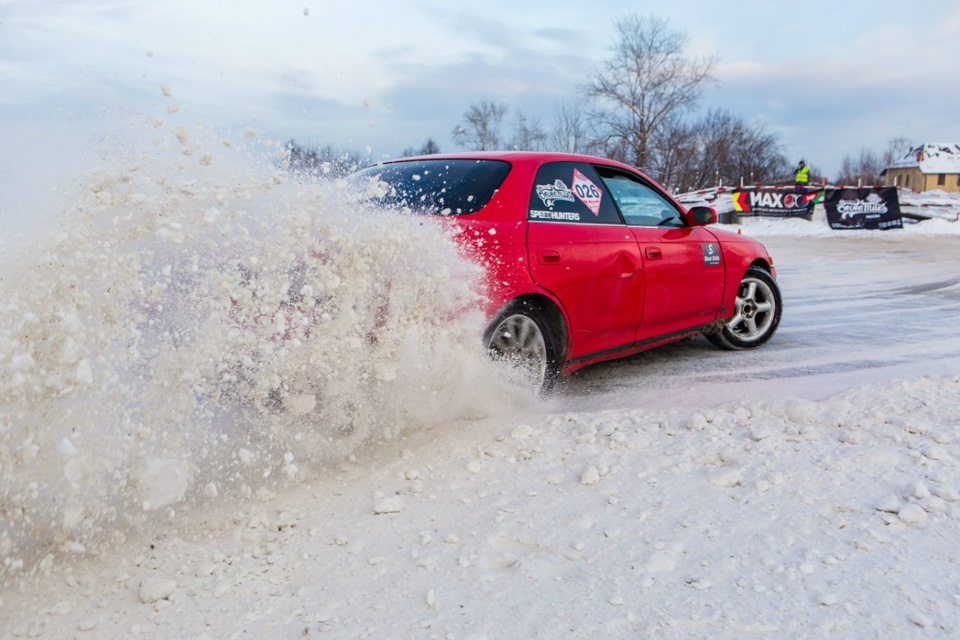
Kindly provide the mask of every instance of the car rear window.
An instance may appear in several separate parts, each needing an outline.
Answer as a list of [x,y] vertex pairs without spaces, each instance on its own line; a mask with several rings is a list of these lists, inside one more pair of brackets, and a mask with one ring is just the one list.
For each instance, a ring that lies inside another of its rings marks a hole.
[[405,208],[421,213],[444,215],[463,215],[477,212],[488,203],[504,180],[510,169],[509,163],[495,160],[437,159],[393,162],[364,169],[354,174],[354,178],[363,198],[382,206]]

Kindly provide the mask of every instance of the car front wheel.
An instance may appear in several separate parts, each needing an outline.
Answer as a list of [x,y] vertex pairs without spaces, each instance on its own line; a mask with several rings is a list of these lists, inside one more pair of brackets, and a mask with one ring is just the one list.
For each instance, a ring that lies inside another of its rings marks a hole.
[[750,267],[746,272],[740,284],[736,298],[733,316],[723,324],[719,331],[705,335],[709,340],[722,348],[733,350],[753,349],[760,346],[771,338],[779,326],[782,309],[782,296],[776,281],[767,271],[757,267]]
[[559,372],[558,359],[558,350],[553,329],[538,307],[528,302],[514,302],[501,312],[491,324],[486,334],[484,343],[494,360],[506,363],[519,377],[519,383],[539,392],[550,390],[555,382]]

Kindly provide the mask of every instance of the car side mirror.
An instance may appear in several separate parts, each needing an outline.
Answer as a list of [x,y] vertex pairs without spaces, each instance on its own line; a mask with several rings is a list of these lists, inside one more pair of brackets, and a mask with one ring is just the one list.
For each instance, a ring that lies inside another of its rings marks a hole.
[[696,206],[689,209],[688,213],[693,225],[698,226],[703,226],[716,223],[717,221],[717,214],[711,207],[701,206]]

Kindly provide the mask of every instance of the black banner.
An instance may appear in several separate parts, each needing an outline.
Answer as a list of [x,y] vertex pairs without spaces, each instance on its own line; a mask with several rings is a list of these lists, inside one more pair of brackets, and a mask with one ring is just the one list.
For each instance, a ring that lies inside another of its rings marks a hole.
[[824,202],[828,223],[832,229],[879,229],[902,228],[903,224],[896,187],[885,187],[881,188],[845,188],[828,190]]

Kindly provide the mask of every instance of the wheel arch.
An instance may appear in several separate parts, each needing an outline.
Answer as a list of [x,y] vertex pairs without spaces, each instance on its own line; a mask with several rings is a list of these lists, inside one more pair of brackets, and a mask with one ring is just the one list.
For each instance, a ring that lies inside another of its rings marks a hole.
[[[722,349],[731,350],[753,349],[766,343],[776,332],[779,326],[783,308],[782,295],[773,271],[768,262],[757,260],[749,265],[743,275],[740,286],[749,278],[761,280],[758,287],[756,282],[749,293],[744,293],[742,310],[734,303],[733,314],[730,318],[719,319],[703,330],[703,335],[711,342]],[[746,326],[746,330],[738,329],[741,325]],[[759,327],[756,318],[762,319]],[[758,304],[757,293],[761,294],[760,299]],[[747,313],[748,302],[750,309]]]
[[746,266],[744,273],[745,275],[747,269],[754,267],[761,269],[772,275],[772,271],[770,263],[766,260],[758,257]]
[[489,335],[497,321],[508,309],[517,305],[528,305],[539,310],[550,324],[557,342],[557,353],[560,360],[558,369],[562,369],[569,351],[569,334],[566,316],[559,304],[548,296],[541,293],[530,292],[519,295],[504,303],[492,317],[489,325],[484,335],[485,342],[489,339]]
[[770,275],[776,280],[776,275],[768,260],[760,256],[756,256],[750,259],[746,256],[741,256],[741,258],[727,273],[724,287],[723,302],[721,313],[717,317],[717,321],[726,319],[732,316],[736,298],[740,283],[751,268],[758,268]]

